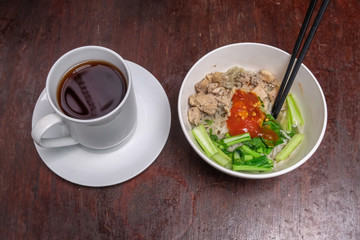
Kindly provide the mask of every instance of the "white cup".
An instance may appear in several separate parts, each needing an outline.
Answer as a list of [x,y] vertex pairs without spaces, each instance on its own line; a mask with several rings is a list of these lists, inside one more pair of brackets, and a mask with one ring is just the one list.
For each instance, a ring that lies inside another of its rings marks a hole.
[[[104,149],[116,146],[130,137],[135,130],[137,119],[137,115],[135,95],[133,88],[132,77],[129,68],[123,58],[115,52],[109,49],[98,46],[83,46],[75,49],[65,54],[57,60],[50,70],[46,82],[46,92],[47,98],[54,112],[43,117],[35,124],[31,132],[33,140],[40,146],[46,148],[61,147],[79,144],[92,149]],[[103,116],[96,118],[83,120],[70,117],[63,113],[57,100],[57,93],[60,81],[65,73],[73,67],[80,63],[94,60],[104,61],[110,63],[118,68],[123,74],[126,80],[127,86],[126,94],[120,103],[115,109]],[[46,132],[53,128],[60,127],[55,125],[63,125],[68,136],[61,136],[49,138],[46,137]]]

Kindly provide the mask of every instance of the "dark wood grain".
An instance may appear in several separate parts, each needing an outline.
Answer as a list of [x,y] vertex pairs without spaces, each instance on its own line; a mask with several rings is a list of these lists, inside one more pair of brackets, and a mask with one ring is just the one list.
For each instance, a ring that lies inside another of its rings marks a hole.
[[[206,164],[189,146],[180,128],[177,113],[177,97],[182,81],[190,67],[204,54],[218,47],[235,42],[260,42],[291,51],[308,5],[308,1],[271,0],[267,1],[204,0],[182,1],[139,0],[129,1],[90,1],[0,0],[0,235],[0,239],[360,239],[360,123],[359,119],[360,85],[360,1],[332,0],[304,62],[317,78],[323,88],[328,104],[328,126],[323,142],[309,161],[296,170],[276,178],[265,180],[246,180],[224,175]],[[127,59],[141,65],[155,75],[166,91],[171,105],[172,123],[168,141],[159,157],[146,171],[127,182],[110,187],[96,188],[83,187],[67,182],[50,171],[38,156],[30,135],[32,113],[37,99],[44,87],[47,74],[53,63],[64,53],[76,47],[91,44],[111,48]]]

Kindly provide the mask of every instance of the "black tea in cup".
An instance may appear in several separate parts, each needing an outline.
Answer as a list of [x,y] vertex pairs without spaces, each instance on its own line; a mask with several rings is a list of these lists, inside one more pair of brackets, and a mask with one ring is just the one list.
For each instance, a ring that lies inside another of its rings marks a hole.
[[111,64],[104,61],[95,61],[86,61],[75,66],[65,73],[59,84],[57,92],[57,100],[62,111],[68,116],[73,118],[85,120],[98,118],[103,116],[115,109],[120,103],[126,94],[127,88],[126,80],[123,73],[118,68]]

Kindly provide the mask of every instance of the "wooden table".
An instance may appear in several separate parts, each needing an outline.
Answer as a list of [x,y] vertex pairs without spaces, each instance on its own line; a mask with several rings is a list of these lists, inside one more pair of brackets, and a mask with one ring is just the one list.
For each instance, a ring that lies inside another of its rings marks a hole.
[[[195,153],[187,142],[180,128],[177,112],[177,97],[182,82],[189,69],[201,56],[218,47],[237,42],[261,42],[291,52],[309,2],[297,0],[245,1],[223,0],[165,1],[153,0],[115,1],[89,1],[1,0],[0,5],[0,105],[0,239],[360,239],[360,127],[359,121],[360,59],[360,5],[360,1],[332,0],[304,62],[317,78],[323,89],[328,103],[328,122],[326,134],[317,152],[301,167],[283,176],[265,180],[249,180],[236,178],[223,174],[207,164]],[[109,187],[93,188],[73,184],[57,176],[43,162],[37,153],[30,134],[32,114],[36,101],[44,87],[47,74],[53,63],[68,50],[85,45],[100,45],[113,49],[125,58],[142,66],[152,73],[162,85],[170,101],[172,120],[169,137],[163,150],[154,163],[142,173],[129,181]]]

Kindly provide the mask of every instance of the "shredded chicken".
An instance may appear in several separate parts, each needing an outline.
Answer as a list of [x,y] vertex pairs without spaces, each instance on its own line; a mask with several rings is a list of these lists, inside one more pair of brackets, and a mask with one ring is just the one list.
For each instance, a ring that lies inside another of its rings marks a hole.
[[218,103],[216,99],[215,95],[211,94],[205,94],[204,92],[200,92],[200,93],[190,96],[189,101],[190,105],[198,108],[205,113],[209,115],[214,115],[216,111],[218,108]]
[[259,84],[260,85],[258,85],[251,90],[251,92],[255,93],[259,98],[260,96],[260,100],[261,98],[262,100],[266,98],[268,95],[265,88]]
[[218,85],[220,86],[225,86],[226,84],[226,79],[223,73],[217,72],[216,71],[213,75],[212,82],[220,84]]
[[258,73],[260,73],[260,75],[265,82],[269,83],[273,83],[275,81],[275,77],[270,71],[266,70],[262,70]]
[[208,78],[204,78],[203,80],[197,83],[196,82],[195,88],[197,92],[205,92],[203,93],[207,92],[208,85],[211,84],[211,80]]
[[[247,71],[242,68],[236,66],[223,73],[221,72],[217,72],[208,74],[199,82],[195,84],[196,94],[191,95],[189,98],[189,103],[191,107],[188,112],[188,116],[189,122],[195,125],[199,125],[203,117],[215,119],[221,117],[225,117],[230,114],[230,110],[232,105],[232,97],[236,90],[237,89],[241,89],[245,91],[254,93],[263,101],[265,110],[269,111],[276,97],[278,90],[278,84],[274,75],[269,70],[262,70],[258,73]],[[224,125],[222,122],[220,125]]]
[[189,122],[193,123],[194,125],[198,125],[200,122],[201,118],[201,114],[200,110],[196,107],[191,107],[188,112],[188,116]]

